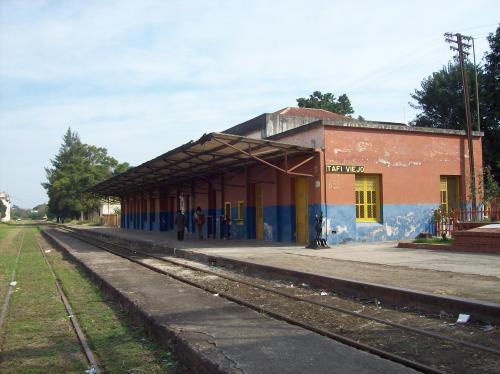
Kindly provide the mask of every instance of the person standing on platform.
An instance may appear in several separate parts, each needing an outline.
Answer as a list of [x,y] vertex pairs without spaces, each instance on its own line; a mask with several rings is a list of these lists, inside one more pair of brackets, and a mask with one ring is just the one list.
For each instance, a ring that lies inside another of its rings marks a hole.
[[220,214],[219,221],[220,239],[225,239],[225,227],[226,223],[225,220],[225,216]]
[[177,213],[175,220],[175,224],[177,229],[177,238],[180,242],[184,240],[184,234],[185,230],[186,222],[185,216],[181,210],[178,210]]
[[198,206],[195,212],[194,218],[196,223],[197,230],[199,239],[202,240],[203,238],[203,228],[205,221],[205,216],[202,210],[201,211],[201,207]]
[[225,239],[228,240],[230,239],[231,235],[231,219],[229,215],[226,215],[225,220]]

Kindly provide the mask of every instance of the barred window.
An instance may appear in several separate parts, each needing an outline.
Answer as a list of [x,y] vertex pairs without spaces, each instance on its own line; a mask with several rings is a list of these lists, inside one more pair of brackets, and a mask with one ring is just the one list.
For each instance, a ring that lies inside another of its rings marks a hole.
[[380,201],[379,175],[356,175],[355,184],[356,212],[356,222],[376,222],[380,221]]

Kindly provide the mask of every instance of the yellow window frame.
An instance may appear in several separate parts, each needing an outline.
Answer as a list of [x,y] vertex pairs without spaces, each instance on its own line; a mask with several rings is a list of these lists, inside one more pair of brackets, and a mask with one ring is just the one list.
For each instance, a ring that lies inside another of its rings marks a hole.
[[449,207],[448,200],[448,183],[447,177],[440,176],[440,199],[441,211],[446,214],[448,213],[448,205]]
[[380,175],[355,175],[355,196],[356,218],[356,222],[380,222]]
[[450,214],[452,209],[456,209],[459,208],[460,200],[460,176],[440,176],[440,203],[441,211],[446,214]]

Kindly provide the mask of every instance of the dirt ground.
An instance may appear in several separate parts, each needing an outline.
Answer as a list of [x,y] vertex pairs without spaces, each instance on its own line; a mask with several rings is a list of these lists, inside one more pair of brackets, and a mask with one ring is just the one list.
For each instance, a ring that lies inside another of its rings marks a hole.
[[[228,280],[163,263],[156,260],[141,259],[149,264],[163,269],[195,282],[220,294],[236,297],[257,306],[263,310],[269,310],[286,315],[320,329],[344,336],[356,341],[426,364],[447,373],[497,373],[498,355],[485,352],[446,341],[413,333],[390,326],[307,303],[299,302]],[[359,314],[370,316],[488,347],[500,349],[499,331],[497,326],[474,324],[461,325],[450,319],[426,316],[410,312],[387,309],[380,305],[363,303],[348,299],[341,298],[329,292],[322,295],[320,290],[312,289],[305,285],[293,285],[288,282],[272,281],[250,277],[215,267],[211,267],[185,260],[175,259],[174,261],[213,271],[217,273],[286,292],[306,299],[349,310]]]
[[159,246],[174,247],[239,260],[331,276],[404,288],[441,295],[454,296],[496,303],[500,303],[500,255],[451,252],[395,248],[396,243],[391,242],[373,243],[359,243],[337,246],[327,249],[316,250],[306,249],[300,246],[266,242],[248,241],[198,240],[187,238],[183,243],[164,233],[104,228],[92,228],[91,231],[101,232],[133,241],[144,240],[155,242]]
[[[263,265],[278,266],[308,272],[392,286],[422,291],[442,295],[454,296],[491,302],[500,303],[500,278],[495,277],[435,270],[410,268],[412,267],[377,264],[298,255],[294,253],[287,253],[287,255],[278,257],[270,256],[248,256],[246,260]],[[237,259],[243,259],[239,255]]]

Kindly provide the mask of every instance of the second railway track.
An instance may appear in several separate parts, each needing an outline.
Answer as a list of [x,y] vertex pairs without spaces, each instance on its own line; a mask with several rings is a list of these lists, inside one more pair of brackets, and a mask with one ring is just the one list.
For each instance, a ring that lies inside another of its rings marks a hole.
[[499,372],[500,350],[499,344],[484,344],[484,339],[477,341],[427,330],[407,324],[402,324],[370,314],[363,304],[351,303],[348,308],[342,304],[342,300],[329,297],[317,297],[317,291],[301,288],[291,288],[278,283],[222,271],[215,271],[193,262],[129,248],[81,234],[73,230],[59,228],[59,231],[129,260],[182,282],[189,284],[276,318],[281,319],[354,347],[402,364],[423,372],[434,373],[492,373]]

